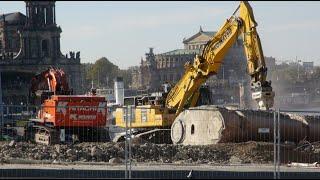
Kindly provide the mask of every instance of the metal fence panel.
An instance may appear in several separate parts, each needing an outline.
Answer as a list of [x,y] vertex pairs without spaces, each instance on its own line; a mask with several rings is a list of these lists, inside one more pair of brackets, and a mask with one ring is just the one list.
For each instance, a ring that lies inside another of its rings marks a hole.
[[[21,177],[30,175],[30,169],[34,168],[33,176],[53,176],[54,172],[48,169],[65,167],[60,173],[56,173],[54,177],[95,177],[106,178],[110,177],[125,178],[149,177],[154,178],[196,178],[200,177],[209,178],[217,177],[264,178],[278,178],[296,177],[302,175],[317,177],[320,147],[319,124],[319,118],[320,112],[292,112],[281,110],[267,112],[232,108],[220,108],[209,106],[203,106],[186,110],[177,117],[181,122],[168,123],[168,126],[144,128],[134,128],[135,123],[141,119],[141,123],[147,123],[151,117],[148,113],[156,112],[149,108],[144,108],[140,114],[136,112],[137,108],[132,106],[128,107],[123,107],[125,128],[114,127],[114,116],[110,116],[104,126],[100,127],[104,133],[108,133],[108,138],[103,138],[92,129],[67,127],[67,122],[59,131],[60,141],[50,145],[36,144],[33,136],[28,136],[28,123],[30,119],[39,119],[39,109],[44,107],[22,106],[11,106],[3,106],[3,124],[0,135],[0,162],[4,164],[0,169],[0,177]],[[92,117],[92,109],[85,106],[67,110],[65,114],[58,118],[66,118],[72,111],[81,113],[81,118]],[[121,142],[112,142],[112,138],[117,135],[124,137],[117,139]],[[79,125],[83,122],[77,121],[74,125]],[[166,116],[166,121],[170,120],[170,116]],[[92,126],[99,127],[97,122]],[[115,111],[108,109],[108,113]],[[111,131],[116,135],[111,136]],[[157,115],[155,119],[160,119]],[[83,136],[87,138],[78,138]]]

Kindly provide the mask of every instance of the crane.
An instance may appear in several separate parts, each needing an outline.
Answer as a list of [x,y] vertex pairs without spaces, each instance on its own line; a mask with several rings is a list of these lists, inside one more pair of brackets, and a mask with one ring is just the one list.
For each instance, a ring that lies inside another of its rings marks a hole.
[[[136,106],[135,113],[135,118],[132,123],[132,128],[163,128],[171,126],[171,138],[173,137],[172,126],[177,120],[177,116],[187,108],[196,106],[200,94],[199,90],[202,84],[204,84],[209,77],[216,74],[219,70],[224,57],[240,35],[242,35],[243,44],[247,62],[247,72],[251,78],[251,84],[252,98],[257,102],[259,110],[268,110],[273,107],[274,99],[275,94],[272,89],[271,82],[266,80],[267,76],[267,69],[259,36],[256,29],[257,25],[254,17],[252,8],[248,2],[242,1],[231,17],[227,19],[220,29],[204,47],[202,53],[196,56],[193,63],[185,63],[185,72],[183,76],[169,92],[166,96],[165,99],[164,107],[151,104]],[[119,126],[124,127],[123,112],[119,109],[116,118],[116,122]],[[239,16],[235,15],[239,10]],[[149,109],[149,111],[145,111],[144,109]],[[145,120],[141,120],[143,116]]]

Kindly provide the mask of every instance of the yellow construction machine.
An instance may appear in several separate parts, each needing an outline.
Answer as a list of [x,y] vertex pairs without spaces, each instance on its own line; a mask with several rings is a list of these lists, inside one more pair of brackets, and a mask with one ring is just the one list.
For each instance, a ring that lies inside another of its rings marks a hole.
[[[188,108],[195,107],[199,97],[199,90],[202,84],[204,84],[209,77],[216,74],[219,70],[221,64],[229,48],[236,42],[237,38],[241,35],[247,60],[247,72],[251,78],[251,84],[252,98],[257,102],[259,110],[268,110],[273,107],[274,97],[274,93],[271,86],[271,82],[266,80],[267,76],[267,68],[265,62],[260,40],[256,29],[257,25],[250,4],[243,0],[231,17],[225,22],[221,28],[204,47],[202,53],[196,56],[193,63],[185,63],[185,73],[177,84],[167,93],[161,96],[153,95],[144,96],[127,99],[134,106],[134,110],[132,114],[132,121],[130,124],[132,128],[138,129],[137,133],[148,134],[148,132],[157,132],[166,129],[170,129],[172,142],[179,144],[184,140],[180,137],[183,131],[187,131],[188,127],[182,124],[184,120],[177,116]],[[116,126],[126,127],[125,114],[125,110],[119,107],[116,111]],[[189,117],[194,121],[196,121],[198,111],[189,111]],[[203,126],[203,122],[193,122],[196,123],[202,123],[201,127],[205,127],[209,128],[208,125]]]

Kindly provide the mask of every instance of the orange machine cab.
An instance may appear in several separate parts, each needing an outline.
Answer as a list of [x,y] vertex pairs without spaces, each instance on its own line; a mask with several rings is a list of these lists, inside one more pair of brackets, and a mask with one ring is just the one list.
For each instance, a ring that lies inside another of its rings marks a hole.
[[99,127],[106,125],[107,113],[107,103],[104,97],[95,96],[77,95],[54,95],[49,99],[45,100],[38,114],[38,118],[40,119],[42,123],[46,123],[51,124],[55,127]]

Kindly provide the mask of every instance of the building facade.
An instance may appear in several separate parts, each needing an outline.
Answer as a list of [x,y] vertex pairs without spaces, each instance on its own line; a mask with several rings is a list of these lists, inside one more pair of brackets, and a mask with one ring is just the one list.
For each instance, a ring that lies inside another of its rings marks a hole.
[[28,96],[31,78],[32,76],[45,70],[51,66],[62,68],[67,74],[70,86],[72,87],[75,93],[79,93],[81,90],[81,84],[82,80],[81,76],[80,57],[80,52],[69,52],[70,58],[68,54],[63,55],[60,50],[60,35],[62,31],[60,27],[56,25],[55,1],[25,1],[26,5],[26,15],[19,12],[4,14],[0,17],[0,59],[1,83],[3,103],[7,104],[28,103]]
[[265,62],[268,69],[268,70],[272,71],[275,70],[276,64],[276,59],[275,58],[271,56],[272,57],[265,57]]
[[314,62],[312,61],[310,62],[301,62],[304,64],[302,64],[304,69],[309,72],[313,72],[314,68]]

